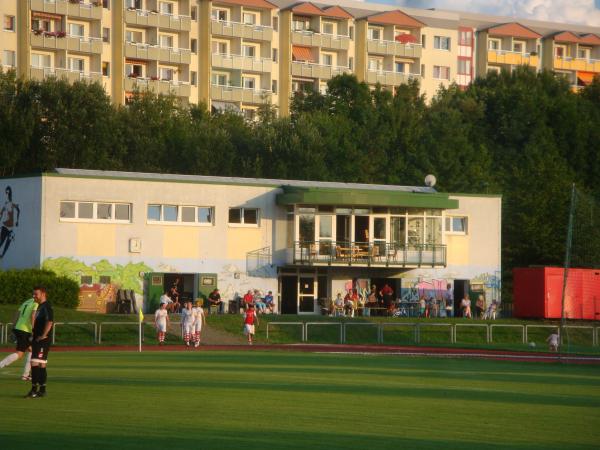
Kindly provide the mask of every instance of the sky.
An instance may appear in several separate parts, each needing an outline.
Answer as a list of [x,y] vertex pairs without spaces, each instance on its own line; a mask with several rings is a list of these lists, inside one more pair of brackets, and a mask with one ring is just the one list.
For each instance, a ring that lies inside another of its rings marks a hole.
[[432,8],[489,14],[557,22],[578,24],[599,27],[600,33],[600,0],[365,0],[369,2],[393,4],[403,6],[421,8]]

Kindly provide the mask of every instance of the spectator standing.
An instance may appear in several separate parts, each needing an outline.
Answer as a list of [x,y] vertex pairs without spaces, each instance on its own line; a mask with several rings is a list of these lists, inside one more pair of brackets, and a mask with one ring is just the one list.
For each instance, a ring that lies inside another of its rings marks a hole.
[[255,326],[258,326],[258,318],[254,309],[254,305],[249,304],[245,312],[244,321],[244,334],[247,336],[249,345],[252,345],[253,341],[253,338],[255,334]]
[[248,290],[246,294],[244,295],[243,300],[243,305],[244,311],[248,309],[250,305],[254,306],[254,297],[252,291],[253,290]]
[[394,313],[393,312],[394,307],[393,302],[393,296],[394,292],[392,288],[386,283],[382,289],[380,293],[383,299],[383,304],[388,314]]
[[168,311],[172,311],[173,300],[169,297],[170,289],[169,291],[165,291],[163,295],[161,295],[159,302],[159,304],[165,304],[166,308]]
[[426,317],[426,301],[424,297],[425,296],[421,296],[419,300],[419,317],[423,318]]
[[453,305],[454,307],[454,293],[452,287],[453,286],[449,283],[448,282],[446,292],[444,296],[446,313],[446,317],[450,318],[454,316]]
[[217,311],[219,314],[223,314],[224,310],[224,304],[221,298],[219,290],[215,288],[209,295],[208,297],[209,303],[209,314],[210,312],[210,307],[215,306],[217,307]]

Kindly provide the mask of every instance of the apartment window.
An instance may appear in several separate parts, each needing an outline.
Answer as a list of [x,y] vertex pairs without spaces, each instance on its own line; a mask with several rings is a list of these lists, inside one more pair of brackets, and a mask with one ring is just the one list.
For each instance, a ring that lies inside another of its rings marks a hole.
[[459,34],[459,44],[465,46],[471,46],[472,44],[472,32],[470,31],[460,31]]
[[211,16],[213,20],[222,21],[227,21],[228,19],[228,11],[224,9],[213,8],[212,11]]
[[211,83],[214,85],[223,86],[227,86],[228,84],[228,75],[226,74],[213,73],[211,77]]
[[401,62],[395,62],[395,72],[400,73],[405,73],[405,63]]
[[69,35],[76,37],[84,37],[84,26],[80,24],[69,23]]
[[229,219],[228,223],[236,225],[258,225],[259,221],[259,210],[252,208],[229,208]]
[[193,71],[191,71],[190,74],[191,80],[191,84],[194,86],[198,85],[197,84],[197,72]]
[[15,16],[8,15],[4,15],[4,22],[3,29],[6,31],[15,31]]
[[191,39],[190,44],[192,54],[193,53],[197,53],[197,39]]
[[277,80],[272,80],[272,92],[275,94],[277,94],[278,87]]
[[160,46],[164,48],[173,48],[173,43],[174,41],[173,36],[165,35],[160,35],[159,42],[160,42]]
[[520,41],[513,41],[513,52],[520,53],[524,53],[525,51],[525,43]]
[[131,222],[131,204],[126,203],[104,202],[76,201],[60,201],[60,221],[75,221],[79,220],[90,221],[113,222]]
[[250,108],[242,108],[242,114],[244,118],[248,121],[254,121],[257,117],[257,113],[256,109]]
[[32,30],[49,31],[50,31],[51,25],[50,20],[32,19]]
[[354,28],[355,27],[351,26],[349,28],[349,37],[352,41],[354,38]]
[[350,70],[354,70],[354,59],[353,57],[349,57],[348,60],[348,66]]
[[294,17],[292,21],[292,29],[298,31],[306,31],[310,29],[310,20],[309,18],[301,17]]
[[255,25],[257,22],[257,14],[248,12],[244,12],[243,15],[242,20],[243,18],[243,23],[247,25]]
[[100,276],[99,279],[99,283],[102,284],[110,284],[111,282],[111,277],[109,276]]
[[147,210],[147,222],[158,222],[179,223],[189,225],[193,224],[200,225],[212,225],[214,216],[214,207],[184,205],[186,206],[159,204],[150,204]]
[[84,60],[79,58],[74,58],[70,57],[72,58],[68,58],[68,66],[71,71],[73,71],[84,72],[85,64]]
[[103,27],[102,30],[102,39],[104,43],[110,43],[110,29],[105,27]]
[[383,62],[381,59],[375,58],[369,58],[368,63],[368,70],[373,71],[381,71],[383,66]]
[[3,53],[3,58],[2,63],[3,65],[8,67],[12,67],[16,66],[16,55],[15,51],[9,50],[4,50]]
[[331,54],[323,53],[322,56],[322,64],[328,66],[332,66],[333,64],[333,55]]
[[125,34],[125,39],[127,42],[136,43],[142,43],[143,41],[143,34],[141,31],[137,31],[127,30]]
[[103,8],[108,9],[110,9],[110,0],[103,0],[102,3]]
[[165,80],[172,81],[174,78],[174,70],[170,68],[166,68],[163,67],[159,68],[160,78],[161,80]]
[[166,15],[173,15],[174,11],[174,7],[173,3],[169,2],[160,2],[160,13]]
[[583,59],[589,60],[591,57],[591,48],[589,48],[579,47],[578,52],[578,58]]
[[323,22],[322,25],[322,32],[323,34],[334,35],[335,33],[335,24],[331,22]]
[[31,64],[33,67],[40,68],[50,68],[51,66],[51,59],[50,55],[48,55],[32,53],[31,56]]
[[425,48],[426,46],[426,35],[422,34],[424,35],[421,35],[421,44],[422,48]]
[[451,216],[445,218],[445,227],[447,233],[462,234],[467,234],[468,230],[468,218],[465,216]]
[[450,41],[451,41],[450,37],[438,36],[434,36],[434,49],[446,50],[450,50]]
[[87,285],[91,286],[93,283],[93,277],[88,275],[84,275],[80,277],[80,284],[83,285]]
[[371,40],[381,40],[382,38],[382,30],[379,28],[368,27],[368,39]]
[[191,13],[190,11],[191,16],[191,20],[197,20],[197,8],[196,6],[192,6],[191,9]]
[[217,54],[226,55],[228,54],[228,44],[225,42],[212,41],[212,49],[213,53]]
[[255,89],[256,85],[256,79],[252,77],[242,77],[242,84],[245,89]]
[[110,63],[108,62],[103,61],[102,64],[102,75],[108,77],[110,76]]
[[140,64],[126,64],[125,67],[126,76],[131,77],[142,77],[143,75],[143,66]]
[[468,59],[459,59],[458,62],[458,66],[457,68],[458,74],[469,75],[471,74],[471,67],[470,60]]
[[438,79],[450,80],[450,68],[445,66],[433,66],[433,78]]
[[136,9],[141,10],[142,8],[142,1],[140,0],[126,0],[126,7],[130,9]]
[[278,19],[279,18],[275,17],[273,19],[273,27],[274,31],[278,32]]
[[488,48],[489,50],[493,50],[495,51],[500,50],[501,46],[501,41],[498,39],[489,39],[488,42]]
[[278,62],[278,49],[274,49],[276,48],[272,49],[272,58],[273,62]]
[[243,56],[253,58],[255,58],[257,54],[257,50],[256,46],[250,45],[243,45],[242,48],[242,52]]

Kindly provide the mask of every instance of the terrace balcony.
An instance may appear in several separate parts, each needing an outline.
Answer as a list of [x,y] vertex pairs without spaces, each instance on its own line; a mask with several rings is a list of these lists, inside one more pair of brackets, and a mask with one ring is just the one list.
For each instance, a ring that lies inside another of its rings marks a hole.
[[74,18],[79,18],[97,20],[101,20],[102,16],[102,6],[101,2],[98,7],[92,2],[72,2],[68,0],[30,0],[31,4],[31,10],[49,13],[51,14],[68,15]]
[[335,35],[319,33],[303,30],[292,30],[292,44],[307,47],[317,47],[335,50],[348,50],[350,39],[348,35]]
[[368,70],[366,79],[367,83],[372,84],[380,83],[382,85],[394,86],[406,83],[413,79],[418,79],[422,76],[419,74],[405,73],[401,72],[387,71],[382,71]]
[[102,50],[102,39],[93,37],[84,37],[68,35],[61,37],[44,32],[31,32],[31,46],[52,50],[66,50],[74,52],[97,54],[101,54]]
[[255,72],[264,72],[271,73],[272,64],[272,60],[268,58],[254,58],[241,55],[224,54],[214,53],[212,55],[212,67],[227,69],[231,69]]
[[533,67],[537,67],[539,62],[539,57],[535,54],[518,52],[506,50],[488,50],[488,64],[497,64],[520,65],[528,65]]
[[351,72],[350,68],[345,66],[334,66],[324,65],[308,62],[292,61],[292,76],[297,77],[301,77],[325,79],[330,79],[337,75]]
[[593,72],[600,73],[600,60],[596,59],[573,58],[565,57],[560,58],[554,58],[553,67],[554,69],[565,70],[578,71]]
[[174,95],[178,97],[189,97],[191,93],[190,83],[171,80],[156,80],[140,77],[132,78],[134,77],[125,77],[125,91],[130,92],[137,90],[141,91],[148,90],[157,94],[168,95]]
[[236,102],[260,104],[270,101],[272,93],[270,90],[262,90],[252,89],[234,86],[226,86],[213,84],[211,87],[211,100],[214,100],[228,102]]
[[160,62],[176,64],[190,64],[191,60],[191,54],[189,49],[183,49],[168,47],[162,47],[157,45],[143,44],[145,43],[126,42],[125,55],[127,58],[151,60],[159,60]]
[[379,242],[366,242],[362,243],[333,241],[295,241],[290,263],[301,265],[314,266],[403,267],[411,268],[422,267],[446,267],[446,246],[439,244],[417,244],[419,245]]
[[125,21],[127,24],[148,27],[158,27],[171,30],[172,31],[191,31],[191,16],[163,14],[157,11],[152,11],[137,9],[131,9],[127,8],[125,12]]
[[97,72],[83,72],[62,68],[56,68],[46,67],[44,68],[31,66],[30,69],[30,79],[41,81],[50,77],[53,77],[65,79],[71,83],[78,81],[102,82],[102,74]]
[[211,32],[213,36],[235,37],[252,40],[267,41],[272,41],[273,37],[273,28],[269,26],[247,24],[236,22],[211,20]]
[[422,48],[420,44],[410,43],[404,43],[396,41],[380,40],[370,40],[367,41],[367,52],[369,53],[380,54],[388,56],[415,58],[420,58],[422,53]]

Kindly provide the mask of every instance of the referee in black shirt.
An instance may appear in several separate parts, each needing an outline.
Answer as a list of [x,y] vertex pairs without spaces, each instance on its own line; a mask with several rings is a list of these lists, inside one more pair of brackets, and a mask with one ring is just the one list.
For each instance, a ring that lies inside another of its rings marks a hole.
[[38,306],[32,332],[32,357],[31,359],[32,387],[30,391],[25,397],[32,398],[44,397],[46,394],[46,380],[47,376],[46,369],[47,358],[50,347],[50,340],[49,336],[53,326],[54,320],[52,308],[46,297],[46,288],[39,286],[34,288],[33,297]]

